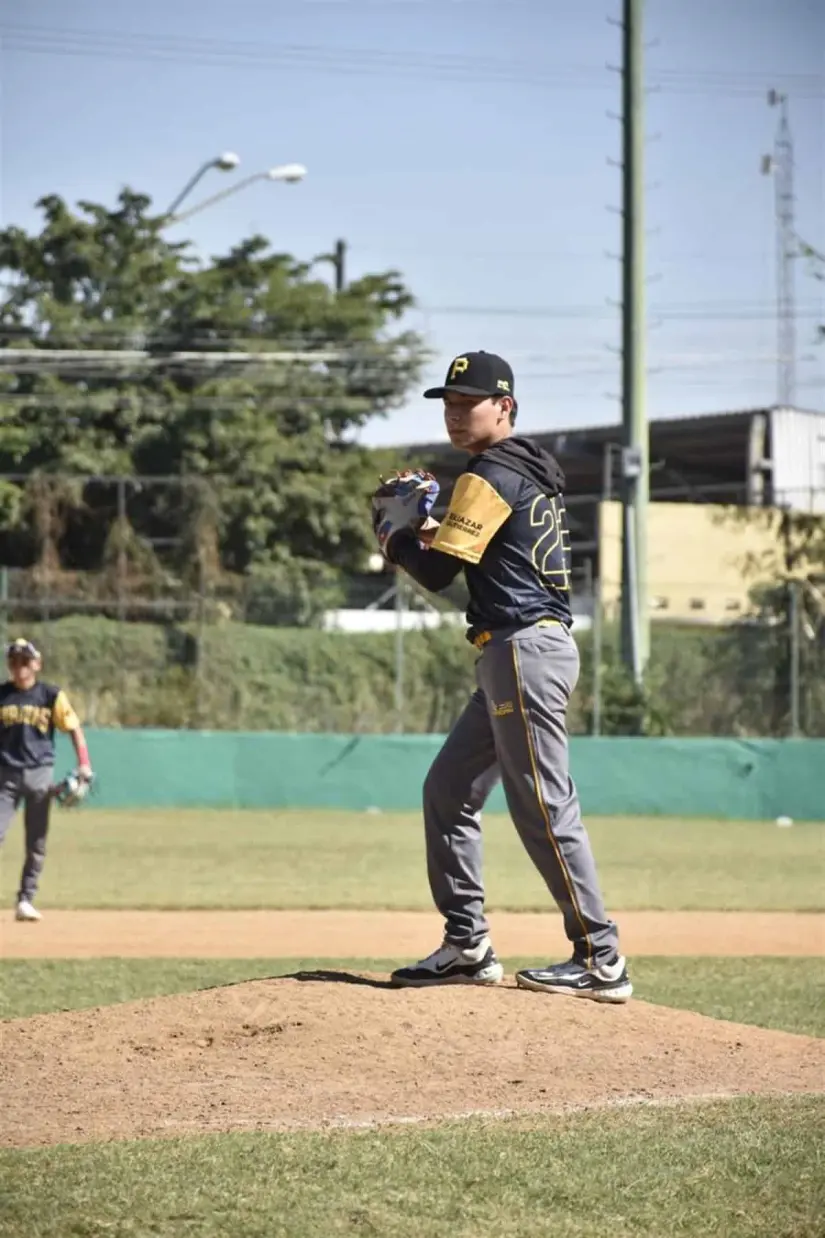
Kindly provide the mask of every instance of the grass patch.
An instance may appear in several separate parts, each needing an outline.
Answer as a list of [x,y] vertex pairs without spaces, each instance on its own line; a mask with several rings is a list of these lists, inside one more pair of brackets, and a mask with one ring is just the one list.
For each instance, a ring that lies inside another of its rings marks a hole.
[[825,1102],[819,1098],[791,1098],[574,1115],[530,1121],[453,1123],[442,1126],[351,1134],[243,1135],[77,1146],[0,1153],[0,1177],[12,1187],[2,1203],[1,1232],[36,1238],[220,1238],[306,1238],[310,1235],[379,1235],[383,1238],[475,1238],[482,1234],[508,1238],[626,1238],[723,1234],[728,1238],[821,1238],[825,1198],[822,1146],[825,1133]]
[[[0,1017],[7,1019],[57,1011],[75,1010],[185,992],[296,971],[330,966],[328,962],[255,959],[248,960],[139,958],[133,959],[104,958],[69,960],[0,960]],[[354,970],[356,961],[350,961],[349,967]]]
[[746,958],[686,958],[640,957],[630,961],[636,996],[658,1004],[697,1012],[715,1018],[825,1038],[825,958],[750,957]]
[[[43,885],[43,902],[54,908],[352,908],[432,909],[425,869],[423,831],[418,814],[191,810],[116,811],[87,809],[70,816],[56,812]],[[608,905],[614,909],[825,910],[825,829],[820,822],[779,830],[773,824],[665,819],[609,818],[588,822]],[[552,905],[543,884],[524,852],[509,818],[491,815],[484,824],[489,909],[545,910]],[[9,905],[16,888],[22,852],[22,830],[18,825],[4,844],[0,877],[0,900]]]
[[[243,960],[88,959],[84,960],[7,960],[0,963],[0,1016],[7,1018],[108,1004],[314,969],[388,973],[403,960],[358,959],[340,960],[261,959]],[[737,1022],[825,1037],[825,959],[743,958],[650,958],[632,959],[632,974],[638,998]],[[537,961],[532,959],[505,960],[508,973]]]

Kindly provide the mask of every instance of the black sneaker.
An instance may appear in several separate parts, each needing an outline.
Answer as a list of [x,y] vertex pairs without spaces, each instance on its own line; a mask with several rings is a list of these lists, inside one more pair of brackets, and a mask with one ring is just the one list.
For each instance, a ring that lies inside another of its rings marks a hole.
[[574,958],[566,962],[550,965],[544,969],[525,969],[516,974],[517,987],[542,992],[568,994],[597,1001],[619,1003],[627,1001],[632,995],[633,988],[629,978],[624,957],[616,956],[612,962],[589,969]]
[[445,941],[436,951],[416,964],[396,970],[391,976],[391,982],[398,987],[421,987],[444,984],[466,984],[493,985],[501,983],[504,972],[493,951],[489,937],[485,937],[476,947],[464,948]]

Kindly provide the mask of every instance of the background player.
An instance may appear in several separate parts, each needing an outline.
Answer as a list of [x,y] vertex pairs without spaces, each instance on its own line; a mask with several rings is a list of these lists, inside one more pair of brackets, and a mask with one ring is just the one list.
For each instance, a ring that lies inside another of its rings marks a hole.
[[560,908],[573,953],[569,961],[517,973],[519,986],[621,1003],[633,992],[619,947],[617,929],[605,911],[589,839],[582,822],[577,791],[569,773],[566,708],[579,674],[579,653],[571,632],[569,543],[562,490],[565,480],[556,460],[530,440],[513,434],[516,411],[512,368],[500,357],[479,351],[454,358],[443,386],[425,391],[425,398],[443,398],[447,431],[454,446],[469,453],[471,461],[457,482],[442,524],[426,533],[386,518],[378,496],[376,528],[386,556],[430,591],[442,591],[463,569],[469,591],[468,636],[479,650],[476,690],[431,767],[424,785],[424,815],[429,879],[433,897],[446,922],[443,945],[425,960],[394,972],[395,984],[414,986],[444,983],[499,983],[504,972],[493,951],[485,915],[482,870],[481,809],[500,776],[510,812],[525,847]]
[[41,654],[30,641],[20,637],[6,647],[9,679],[0,685],[0,844],[4,839],[20,802],[24,802],[25,856],[16,903],[16,919],[24,921],[37,921],[42,917],[33,904],[44,862],[51,804],[55,755],[54,728],[70,734],[75,750],[79,777],[89,783],[93,776],[87,747],[80,722],[64,691],[57,687],[37,680],[42,664]]

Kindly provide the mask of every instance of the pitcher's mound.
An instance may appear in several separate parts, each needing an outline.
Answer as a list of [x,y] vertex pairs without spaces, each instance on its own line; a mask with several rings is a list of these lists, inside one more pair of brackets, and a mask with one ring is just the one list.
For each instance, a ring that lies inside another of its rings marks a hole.
[[821,1091],[825,1077],[825,1041],[724,1022],[640,1002],[612,1008],[577,999],[524,992],[509,986],[491,989],[455,986],[426,990],[392,990],[382,979],[310,972],[302,977],[261,981],[109,1007],[11,1021],[4,1026],[0,1078],[3,1101],[2,1144],[17,1145],[251,1129],[281,1130],[486,1113],[559,1111],[574,1106],[744,1093]]

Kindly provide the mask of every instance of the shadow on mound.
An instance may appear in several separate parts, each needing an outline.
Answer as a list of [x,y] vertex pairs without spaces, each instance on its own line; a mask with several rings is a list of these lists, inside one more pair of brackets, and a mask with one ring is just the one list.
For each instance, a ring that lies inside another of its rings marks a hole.
[[331,983],[363,986],[376,989],[399,991],[399,986],[394,985],[391,981],[365,975],[333,970],[317,970],[313,971],[304,971],[282,976],[281,979],[289,979],[301,982],[312,982]]
[[[400,987],[394,985],[391,981],[372,976],[341,971],[319,969],[292,973],[279,973],[260,979],[259,983],[274,983],[280,981],[291,980],[303,983],[328,983],[352,985],[385,990],[400,991]],[[251,983],[248,979],[240,979],[213,985],[204,986],[197,991],[206,993],[238,988]]]

